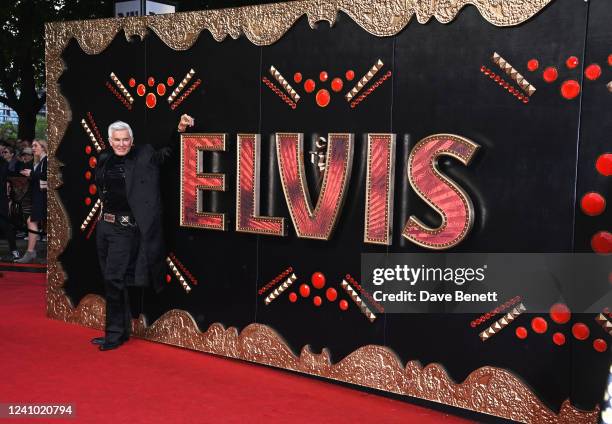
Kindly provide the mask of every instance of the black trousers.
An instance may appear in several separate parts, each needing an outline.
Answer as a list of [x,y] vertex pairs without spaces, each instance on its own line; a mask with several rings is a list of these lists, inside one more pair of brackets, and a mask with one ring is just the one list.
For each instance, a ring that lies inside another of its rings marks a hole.
[[137,225],[122,225],[118,223],[110,223],[100,220],[97,226],[97,247],[99,260],[105,283],[106,312],[105,335],[106,341],[112,343],[128,339],[131,331],[131,312],[127,285],[128,281],[133,281],[139,244],[140,235]]
[[16,240],[15,229],[13,225],[8,216],[8,206],[0,212],[2,215],[0,218],[0,230],[4,235],[8,242],[10,252],[11,251],[17,250],[16,244]]

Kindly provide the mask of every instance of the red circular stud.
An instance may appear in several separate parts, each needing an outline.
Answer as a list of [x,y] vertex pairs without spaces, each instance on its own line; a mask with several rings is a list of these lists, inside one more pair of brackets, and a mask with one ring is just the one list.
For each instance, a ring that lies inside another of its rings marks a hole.
[[571,312],[568,306],[561,303],[557,303],[552,305],[549,311],[552,321],[559,324],[565,324],[570,320],[571,316]]
[[163,96],[166,92],[166,88],[164,84],[160,83],[157,86],[156,90],[158,95],[161,96]]
[[91,206],[92,200],[90,197],[86,197],[84,201],[85,205],[89,206],[90,204]]
[[300,72],[296,72],[293,77],[295,83],[301,83],[303,77],[301,73]]
[[341,78],[340,78],[337,77],[333,79],[331,83],[331,87],[334,92],[339,92],[342,90],[343,86],[343,82]]
[[541,317],[534,317],[531,322],[531,326],[533,331],[539,334],[542,334],[546,332],[548,327],[547,323],[545,319]]
[[328,77],[328,75],[326,71],[321,71],[319,75],[319,78],[321,82],[323,82],[327,81]]
[[543,74],[543,78],[547,83],[551,83],[555,81],[558,77],[558,72],[556,68],[554,67],[548,67],[544,70]]
[[144,96],[146,91],[145,86],[143,84],[139,84],[137,88],[137,94],[140,96]]
[[322,302],[322,298],[319,296],[314,296],[313,299],[313,304],[318,307],[319,306],[321,306]]
[[608,57],[607,61],[609,66],[612,66],[612,55],[611,53]]
[[167,85],[169,86],[173,86],[175,81],[173,77],[168,77],[167,80]]
[[136,84],[136,82],[134,78],[130,78],[128,82],[128,83],[130,87],[134,87]]
[[575,80],[567,80],[562,83],[560,90],[561,90],[561,95],[566,99],[570,100],[575,98],[579,95],[581,88],[579,83]]
[[345,72],[345,77],[348,81],[352,81],[354,79],[355,75],[354,71],[353,70],[349,70]]
[[84,174],[86,180],[90,180],[92,178],[92,174],[89,170],[85,172],[85,176]]
[[89,165],[91,168],[95,168],[97,164],[97,159],[94,157],[90,157],[89,161]]
[[304,84],[304,90],[308,93],[312,93],[314,90],[316,86],[315,82],[311,79],[307,79]]
[[528,61],[527,66],[528,70],[532,72],[536,71],[539,67],[539,61],[536,59],[532,59]]
[[584,214],[591,216],[596,216],[601,214],[605,210],[606,204],[605,198],[600,194],[595,192],[591,192],[584,195],[581,200],[581,208]]
[[596,64],[590,64],[585,70],[585,77],[588,79],[593,81],[598,79],[601,76],[602,72],[600,65]]
[[153,87],[153,86],[155,83],[155,79],[153,77],[149,77],[147,81],[147,83],[149,87]]
[[607,344],[605,340],[598,338],[593,341],[593,348],[598,352],[605,352],[607,349]]
[[339,307],[342,311],[346,311],[348,308],[348,302],[345,300],[343,299],[339,301]]
[[156,105],[156,96],[152,93],[148,93],[146,97],[146,106],[149,108],[154,108]]
[[316,272],[312,274],[311,278],[311,282],[314,287],[318,289],[322,289],[325,285],[326,280],[324,274],[320,272]]
[[557,345],[560,346],[564,345],[566,340],[565,335],[559,332],[555,332],[557,333],[554,333],[552,338],[553,342]]
[[306,284],[302,284],[299,288],[300,295],[303,297],[308,297],[310,294],[310,287]]
[[168,274],[166,274],[165,279],[167,283],[170,283],[171,281],[171,276]]
[[579,63],[579,59],[575,56],[570,56],[566,61],[566,65],[568,69],[573,69],[577,67]]
[[295,303],[297,301],[298,297],[296,293],[295,292],[291,292],[288,297],[289,297],[289,301],[292,303]]
[[526,339],[528,335],[528,332],[526,328],[522,326],[519,326],[515,331],[517,338],[522,339]]
[[597,170],[601,175],[606,176],[612,176],[612,153],[605,153],[600,155],[597,160],[595,165]]
[[91,146],[87,145],[85,148],[86,155],[87,154],[91,154],[92,150]]
[[573,325],[572,329],[572,333],[575,338],[579,340],[585,340],[589,337],[590,333],[590,331],[588,327],[583,323],[577,323]]
[[592,250],[596,253],[603,254],[607,254],[612,253],[612,233],[605,231],[598,231],[591,239],[591,244]]
[[91,184],[88,190],[91,195],[95,195],[97,192],[97,188],[95,184]]
[[330,96],[329,92],[325,89],[321,89],[317,92],[316,97],[316,102],[319,107],[326,107],[330,102],[331,97]]
[[336,300],[337,298],[337,291],[333,287],[329,287],[326,291],[326,297],[328,301],[332,302]]

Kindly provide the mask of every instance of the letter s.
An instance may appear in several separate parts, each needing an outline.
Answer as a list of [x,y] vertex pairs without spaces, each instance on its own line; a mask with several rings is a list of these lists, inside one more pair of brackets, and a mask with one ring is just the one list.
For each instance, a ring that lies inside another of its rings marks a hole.
[[426,248],[440,250],[450,248],[460,243],[468,234],[473,224],[474,218],[474,211],[472,203],[467,194],[450,179],[441,173],[436,165],[440,156],[447,155],[456,159],[465,165],[469,164],[479,145],[463,137],[450,134],[435,134],[427,137],[418,142],[410,153],[407,173],[411,186],[422,199],[441,215],[443,224],[438,228],[429,228],[414,216],[410,216],[404,227],[402,235],[414,243]]

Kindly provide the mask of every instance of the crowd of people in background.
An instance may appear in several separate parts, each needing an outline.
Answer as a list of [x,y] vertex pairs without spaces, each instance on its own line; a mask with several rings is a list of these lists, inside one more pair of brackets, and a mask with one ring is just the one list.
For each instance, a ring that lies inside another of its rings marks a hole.
[[[36,139],[32,141],[25,140],[9,141],[0,140],[0,231],[8,243],[10,253],[0,259],[6,262],[30,263],[36,261],[37,256],[36,249],[37,242],[41,240],[46,241],[45,234],[47,210],[47,144],[45,140]],[[16,239],[28,239],[27,248],[23,253],[17,249]]]

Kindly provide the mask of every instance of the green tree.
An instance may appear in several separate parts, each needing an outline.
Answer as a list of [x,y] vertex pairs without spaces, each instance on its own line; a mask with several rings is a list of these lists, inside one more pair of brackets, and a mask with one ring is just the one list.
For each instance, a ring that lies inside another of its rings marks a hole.
[[112,15],[112,7],[111,0],[86,1],[82,0],[16,0],[1,3],[0,8],[0,86],[0,101],[15,110],[19,117],[18,138],[25,139],[33,139],[35,135],[37,113],[45,103],[46,95],[44,88],[45,69],[44,64],[44,23],[50,21],[108,17]]

